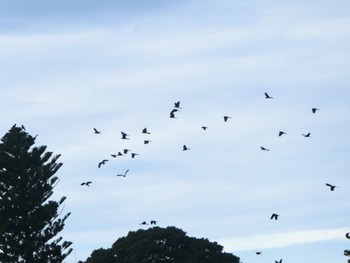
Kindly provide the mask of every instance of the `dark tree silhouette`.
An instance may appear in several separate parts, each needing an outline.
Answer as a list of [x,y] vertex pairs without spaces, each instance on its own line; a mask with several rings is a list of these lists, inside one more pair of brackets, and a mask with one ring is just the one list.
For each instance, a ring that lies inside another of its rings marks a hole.
[[13,263],[34,263],[61,262],[71,253],[72,249],[70,248],[71,242],[63,241],[63,237],[56,237],[59,232],[63,229],[65,221],[71,213],[69,213],[60,218],[59,208],[67,197],[62,197],[58,202],[49,200],[50,197],[53,193],[53,189],[58,182],[58,178],[55,174],[62,164],[56,162],[60,155],[52,156],[52,152],[46,152],[46,146],[34,147],[35,138],[30,135],[21,127],[14,126],[1,138],[0,149],[0,262]]
[[98,249],[92,252],[91,256],[84,263],[150,263],[163,262],[186,263],[239,263],[239,258],[232,254],[223,252],[223,247],[215,242],[211,242],[207,239],[203,238],[199,239],[187,236],[185,232],[175,227],[159,228],[161,227],[153,227],[146,230],[139,230],[135,232],[129,232],[127,236],[120,238],[114,243],[110,249]]

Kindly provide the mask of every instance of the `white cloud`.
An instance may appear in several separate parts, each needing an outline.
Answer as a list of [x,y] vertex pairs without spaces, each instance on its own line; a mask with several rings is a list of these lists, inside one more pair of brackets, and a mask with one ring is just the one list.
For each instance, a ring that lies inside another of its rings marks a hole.
[[298,244],[318,242],[327,240],[344,239],[344,233],[349,230],[346,228],[337,228],[335,229],[316,229],[296,231],[284,232],[267,234],[247,236],[243,236],[232,238],[226,238],[218,240],[218,244],[219,243],[223,245],[225,251],[242,251],[247,250],[272,248],[285,247]]

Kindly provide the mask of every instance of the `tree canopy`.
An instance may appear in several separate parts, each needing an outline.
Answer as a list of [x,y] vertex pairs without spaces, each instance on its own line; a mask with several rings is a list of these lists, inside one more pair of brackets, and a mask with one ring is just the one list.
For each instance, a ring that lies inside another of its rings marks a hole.
[[58,177],[54,176],[63,163],[57,163],[57,159],[61,156],[46,151],[46,146],[35,147],[35,137],[33,137],[26,132],[24,126],[18,127],[15,125],[1,138],[0,149],[0,262],[15,263],[32,263],[62,262],[72,251],[70,247],[71,242],[63,241],[63,237],[55,237],[63,228],[66,220],[70,214],[69,212],[60,219],[59,207],[64,203],[66,197],[62,197],[59,201],[53,201],[49,199],[53,193],[53,189],[58,182]]
[[113,244],[111,248],[107,249],[100,248],[92,252],[91,256],[84,263],[153,263],[157,262],[200,263],[239,263],[239,258],[232,254],[223,252],[223,247],[216,242],[211,242],[207,239],[201,238],[188,237],[184,231],[175,227],[159,228],[161,227],[155,227],[145,230],[141,229],[135,232],[129,232],[127,236],[120,238]]

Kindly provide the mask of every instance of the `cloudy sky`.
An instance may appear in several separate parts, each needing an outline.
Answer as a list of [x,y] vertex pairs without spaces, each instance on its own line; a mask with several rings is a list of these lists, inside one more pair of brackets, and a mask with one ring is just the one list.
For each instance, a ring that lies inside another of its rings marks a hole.
[[[283,262],[310,263],[345,262],[344,249],[350,249],[350,241],[343,236],[350,231],[350,170],[349,165],[350,103],[350,2],[345,0],[325,1],[261,1],[215,0],[143,1],[71,1],[0,1],[0,55],[1,135],[5,134],[14,123],[23,124],[31,135],[37,135],[37,145],[48,145],[48,150],[61,155],[62,167],[57,174],[61,178],[52,199],[67,196],[64,212],[72,212],[62,233],[65,240],[73,241],[74,251],[65,262],[70,263],[86,259],[94,249],[110,247],[114,241],[132,231],[147,227],[139,225],[142,221],[157,220],[159,227],[177,226],[196,238],[204,237],[222,244],[225,251],[238,255],[243,263],[270,262],[283,258]],[[140,154],[133,158],[128,155],[115,158],[110,156],[124,149]],[[181,101],[181,108],[173,119],[168,116],[176,101]],[[128,140],[121,140],[121,130],[130,135]],[[279,220],[269,220],[272,213],[280,214]],[[79,186],[83,181],[92,181],[91,187]],[[103,159],[110,160],[100,168],[96,165]],[[326,183],[340,186],[331,192]],[[115,176],[130,169],[125,178]],[[270,94],[274,99],[265,99],[264,92]],[[151,134],[140,133],[146,126]],[[313,106],[320,109],[314,114],[310,111]],[[222,118],[226,115],[231,117],[226,123]],[[192,149],[183,152],[183,144]],[[93,128],[100,130],[101,134],[94,134]],[[263,251],[262,255],[256,256],[254,251]],[[279,130],[287,133],[279,138]],[[310,132],[311,138],[301,136]],[[205,132],[200,126],[209,126]],[[262,151],[261,145],[271,151]],[[145,138],[152,142],[144,145]]]

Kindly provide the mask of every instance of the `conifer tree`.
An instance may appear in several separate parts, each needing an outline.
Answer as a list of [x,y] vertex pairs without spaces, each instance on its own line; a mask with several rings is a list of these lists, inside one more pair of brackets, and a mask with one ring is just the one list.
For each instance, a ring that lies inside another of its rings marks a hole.
[[70,212],[61,217],[63,208],[60,208],[66,197],[62,197],[59,201],[53,201],[49,199],[53,193],[53,188],[58,184],[58,177],[54,176],[63,163],[57,163],[57,159],[61,156],[46,151],[46,146],[34,147],[36,137],[33,137],[26,132],[24,126],[18,127],[15,125],[2,137],[0,144],[0,262],[13,263],[34,263],[62,262],[70,254],[72,250],[70,246],[73,242],[63,241],[63,237],[56,237],[62,231],[66,220],[70,216]]

